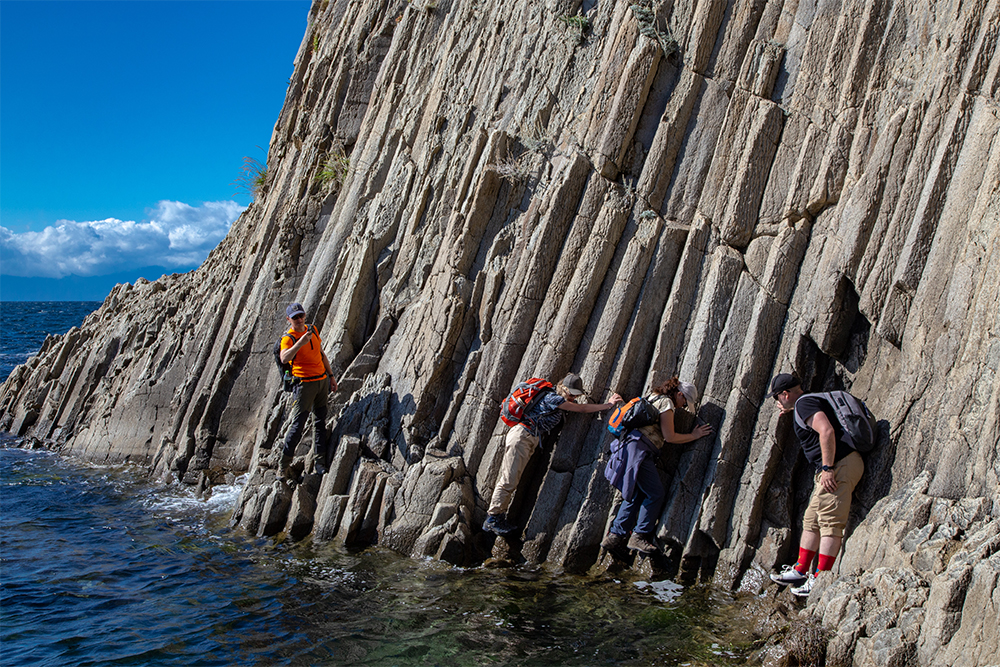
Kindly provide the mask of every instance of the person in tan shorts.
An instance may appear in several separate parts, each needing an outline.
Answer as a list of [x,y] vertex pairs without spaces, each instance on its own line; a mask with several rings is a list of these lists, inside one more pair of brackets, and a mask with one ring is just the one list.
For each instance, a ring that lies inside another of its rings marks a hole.
[[780,573],[770,575],[772,580],[781,585],[794,585],[792,593],[801,597],[809,596],[816,576],[810,572],[813,560],[818,555],[816,573],[831,570],[841,548],[845,529],[847,524],[853,492],[864,471],[864,463],[860,454],[845,442],[842,428],[832,407],[821,395],[805,394],[798,379],[791,374],[779,374],[773,379],[769,393],[778,403],[783,414],[794,411],[807,427],[803,428],[795,419],[794,429],[807,460],[816,467],[813,492],[803,519],[803,532],[800,540],[798,560],[794,566],[785,565]]

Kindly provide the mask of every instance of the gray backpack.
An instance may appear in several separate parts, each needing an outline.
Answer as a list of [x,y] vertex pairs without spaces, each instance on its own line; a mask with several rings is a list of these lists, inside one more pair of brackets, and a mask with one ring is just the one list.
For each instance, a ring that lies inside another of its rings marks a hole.
[[[845,443],[860,453],[867,453],[874,449],[877,438],[877,429],[876,420],[863,401],[845,391],[833,391],[811,394],[823,398],[831,405],[842,428]],[[796,411],[794,415],[796,423],[803,429],[808,428]]]

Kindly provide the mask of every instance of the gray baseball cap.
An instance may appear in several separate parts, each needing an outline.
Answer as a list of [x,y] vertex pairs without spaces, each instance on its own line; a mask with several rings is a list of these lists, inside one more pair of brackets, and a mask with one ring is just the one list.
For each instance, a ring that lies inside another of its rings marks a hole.
[[581,395],[585,393],[583,387],[582,380],[579,375],[572,373],[568,373],[563,379],[561,383],[571,395]]

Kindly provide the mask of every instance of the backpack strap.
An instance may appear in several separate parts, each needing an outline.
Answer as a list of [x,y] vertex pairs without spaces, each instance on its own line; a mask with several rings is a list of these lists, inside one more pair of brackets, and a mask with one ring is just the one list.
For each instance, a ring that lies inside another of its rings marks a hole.
[[798,425],[803,429],[811,429],[800,416],[796,409],[798,401],[807,396],[818,396],[830,403],[830,396],[828,392],[818,392],[816,393],[804,394],[797,399],[795,405],[793,408],[793,414],[795,422]]
[[[288,332],[286,330],[279,341],[279,348],[280,346],[280,341],[287,337],[293,339],[293,344],[298,341]],[[315,325],[311,324],[307,326],[307,333],[311,332],[317,335],[319,335]]]

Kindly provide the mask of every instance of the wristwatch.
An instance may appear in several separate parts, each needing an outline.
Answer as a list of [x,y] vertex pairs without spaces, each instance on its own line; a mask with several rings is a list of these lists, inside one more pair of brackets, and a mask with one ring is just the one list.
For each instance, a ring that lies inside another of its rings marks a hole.
[[826,465],[822,465],[819,469],[823,472],[832,472],[836,469],[832,466]]

